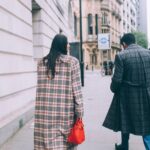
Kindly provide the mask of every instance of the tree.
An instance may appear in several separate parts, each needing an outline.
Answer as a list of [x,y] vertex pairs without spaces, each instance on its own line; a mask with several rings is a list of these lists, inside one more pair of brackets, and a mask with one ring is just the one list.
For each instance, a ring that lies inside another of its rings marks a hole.
[[133,32],[134,35],[136,39],[136,43],[141,46],[145,48],[148,48],[148,40],[146,34],[141,32]]

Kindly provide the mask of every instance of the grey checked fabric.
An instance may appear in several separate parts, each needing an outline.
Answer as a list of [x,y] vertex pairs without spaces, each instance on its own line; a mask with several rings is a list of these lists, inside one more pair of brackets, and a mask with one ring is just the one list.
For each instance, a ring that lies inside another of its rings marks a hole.
[[[111,85],[111,90],[115,93],[113,99],[113,100],[107,115],[103,124],[106,127],[116,131],[121,131],[124,133],[132,133],[136,135],[150,135],[150,51],[143,48],[135,44],[131,44],[128,48],[116,55],[115,64],[115,69]],[[145,80],[144,73],[144,69],[146,73],[146,82]]]
[[71,56],[61,55],[56,62],[56,73],[55,78],[51,80],[46,73],[46,66],[44,66],[43,61],[40,61],[38,65],[38,76],[37,93],[36,97],[35,116],[34,139],[34,150],[72,150],[76,148],[76,146],[71,145],[67,143],[67,137],[74,123],[76,117],[83,117],[83,102],[81,90],[80,71],[79,63],[77,59]]

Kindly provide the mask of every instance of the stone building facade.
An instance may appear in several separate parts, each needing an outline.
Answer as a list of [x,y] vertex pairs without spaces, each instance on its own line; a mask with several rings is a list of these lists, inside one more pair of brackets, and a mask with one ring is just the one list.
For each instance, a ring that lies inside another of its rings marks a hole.
[[73,8],[71,0],[0,0],[0,16],[1,20],[0,27],[0,42],[1,40],[0,49],[0,123],[0,146],[9,137],[15,132],[27,121],[33,116],[35,96],[36,82],[36,77],[37,59],[41,58],[48,53],[50,48],[51,42],[55,34],[59,33],[61,29],[64,34],[68,36],[70,41],[74,41],[73,16]]
[[[122,5],[123,1],[121,0],[82,0],[83,5],[82,10],[83,17],[82,19],[83,37],[83,41],[84,59],[85,67],[88,66],[89,70],[93,68],[97,69],[101,68],[104,61],[109,60],[114,60],[115,55],[118,50],[120,50],[120,45],[119,45],[122,28],[121,19],[122,21],[122,12],[121,14],[122,9]],[[110,41],[111,49],[107,50],[99,50],[98,47],[98,34],[101,33],[109,33],[110,35]],[[76,35],[78,41],[80,36],[79,31],[79,15],[77,12],[75,15],[77,22],[77,33]]]
[[110,39],[111,49],[109,50],[101,52],[103,53],[103,60],[114,60],[116,52],[120,50],[120,39],[122,32],[122,26],[121,22],[122,18],[122,7],[123,1],[121,0],[103,0],[101,4],[101,32],[104,33],[110,33],[110,35],[111,41]]
[[101,1],[97,0],[93,0],[89,1],[84,0],[83,3],[83,42],[84,58],[85,68],[86,66],[90,69],[91,68],[95,69],[100,67],[101,58],[100,56],[100,52],[98,48],[97,39],[98,33],[100,33],[100,16],[101,10],[100,12],[101,5]]
[[123,5],[123,14],[122,18],[123,17],[122,21],[123,27],[123,34],[126,33],[133,32],[137,30],[138,22],[137,24],[137,19],[138,15],[137,10],[138,2],[135,0],[124,0]]
[[[100,7],[101,1],[99,0],[82,0],[82,25],[83,43],[83,48],[84,60],[85,68],[88,66],[89,69],[94,68],[99,68],[100,66],[100,53],[98,49],[97,38],[98,33],[100,33]],[[75,27],[76,27],[75,31],[76,41],[79,41],[80,37],[80,33],[79,14],[79,4],[80,3],[76,2],[75,17]]]

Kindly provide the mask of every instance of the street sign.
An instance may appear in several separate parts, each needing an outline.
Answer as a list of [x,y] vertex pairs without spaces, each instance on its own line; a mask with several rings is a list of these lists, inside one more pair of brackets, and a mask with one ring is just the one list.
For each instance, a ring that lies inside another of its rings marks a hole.
[[98,34],[98,49],[102,50],[106,50],[110,49],[110,34],[108,33],[102,33]]

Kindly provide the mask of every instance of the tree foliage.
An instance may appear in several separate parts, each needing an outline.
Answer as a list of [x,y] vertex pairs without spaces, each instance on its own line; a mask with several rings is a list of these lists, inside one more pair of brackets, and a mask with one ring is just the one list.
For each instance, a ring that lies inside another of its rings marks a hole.
[[148,48],[148,40],[146,34],[141,32],[133,32],[134,35],[136,39],[136,43],[141,46],[145,48]]

